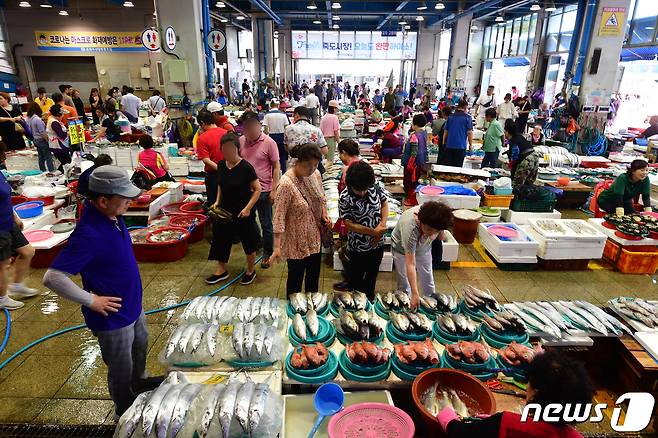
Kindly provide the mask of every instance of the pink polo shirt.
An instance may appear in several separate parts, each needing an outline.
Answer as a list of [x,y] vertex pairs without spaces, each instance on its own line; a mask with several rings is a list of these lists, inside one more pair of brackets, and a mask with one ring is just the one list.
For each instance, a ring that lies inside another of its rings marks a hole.
[[245,136],[240,137],[240,155],[252,165],[255,170],[261,185],[263,192],[270,192],[272,188],[272,176],[274,164],[279,161],[279,154],[277,145],[275,141],[265,134],[263,134],[254,142],[249,142]]
[[338,117],[334,114],[326,113],[322,118],[320,122],[320,128],[325,138],[333,138],[335,131],[340,131],[340,126]]

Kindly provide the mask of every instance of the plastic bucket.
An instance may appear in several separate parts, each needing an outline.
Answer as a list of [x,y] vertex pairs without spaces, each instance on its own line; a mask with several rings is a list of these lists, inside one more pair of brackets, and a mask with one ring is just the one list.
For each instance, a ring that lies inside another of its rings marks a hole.
[[482,217],[482,214],[474,211],[462,209],[461,210],[457,210],[453,213],[454,217],[453,235],[456,241],[461,244],[472,244],[474,241],[477,234],[478,226]]

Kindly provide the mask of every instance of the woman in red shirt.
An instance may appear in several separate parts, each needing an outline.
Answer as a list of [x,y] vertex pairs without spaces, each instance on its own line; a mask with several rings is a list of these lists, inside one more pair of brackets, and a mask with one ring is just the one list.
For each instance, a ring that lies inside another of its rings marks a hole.
[[152,173],[157,181],[167,181],[172,180],[168,173],[168,165],[162,154],[154,150],[153,149],[154,143],[152,137],[149,135],[142,135],[139,140],[139,144],[144,150],[140,152],[138,159],[140,165]]

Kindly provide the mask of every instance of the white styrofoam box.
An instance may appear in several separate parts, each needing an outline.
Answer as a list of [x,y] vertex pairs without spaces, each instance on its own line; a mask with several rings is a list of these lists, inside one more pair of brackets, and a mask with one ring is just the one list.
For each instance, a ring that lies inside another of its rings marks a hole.
[[436,200],[443,203],[452,209],[476,209],[479,207],[481,199],[479,196],[451,195],[442,195],[435,197],[431,197],[434,199],[429,199],[425,198],[422,194],[418,193],[416,198],[421,205],[425,202],[432,200]]
[[[502,223],[498,224],[492,223],[480,223],[478,226],[478,237],[483,246],[493,255],[498,258],[506,258],[510,257],[523,258],[527,258],[536,257],[539,245],[537,241],[534,240],[523,231],[518,225],[511,223]],[[509,241],[502,240],[488,231],[488,226],[501,225],[514,228],[518,233],[517,239]],[[498,260],[502,262],[507,261]]]
[[[183,198],[183,193],[184,185],[179,182],[159,182],[152,187],[156,188],[163,187],[168,188],[170,196],[170,202],[177,202]],[[203,185],[204,189],[205,192],[205,185]]]
[[615,234],[615,230],[609,229],[603,226],[604,218],[591,218],[587,220],[594,228],[601,232],[614,241],[624,246],[637,246],[658,245],[658,240],[654,239],[646,238],[639,240],[628,240],[620,237]]
[[517,256],[519,257],[513,256],[502,256],[495,254],[490,251],[491,255],[498,263],[515,264],[534,264],[538,262],[537,257],[535,256]]
[[[32,247],[36,249],[50,249],[58,245],[66,240],[74,230],[64,233],[54,233],[53,237],[42,241],[31,243]],[[51,225],[47,225],[37,229],[48,230],[53,226]]]
[[442,262],[453,262],[458,260],[459,244],[448,230],[443,231],[442,252]]
[[185,184],[184,186],[184,190],[192,193],[199,194],[204,193],[206,192],[206,188],[205,184],[200,185],[196,184]]
[[179,165],[181,164],[170,164],[169,169],[170,174],[173,176],[187,176],[189,173],[189,169],[187,165],[188,164]]
[[52,225],[57,221],[55,214],[53,210],[46,210],[40,215],[32,218],[26,219],[22,219],[24,227],[23,231],[27,231],[36,230],[40,229],[48,225]]
[[[566,219],[545,219],[529,218],[529,222],[532,228],[539,234],[547,239],[568,240],[580,242],[602,242],[604,246],[607,236],[589,225],[586,220]],[[539,225],[543,223],[546,223],[559,228],[559,231],[548,230]],[[586,231],[583,233],[577,233],[571,226],[579,227]]]
[[[393,258],[391,252],[384,252],[384,254],[379,268],[379,272],[391,272],[393,269]],[[337,252],[334,252],[333,259],[333,269],[337,271],[342,271],[344,268],[339,256]]]
[[598,259],[602,258],[606,240],[600,241],[585,241],[562,239],[547,239],[530,226],[526,225],[521,227],[531,237],[539,243],[538,256],[545,260],[569,260]]
[[508,222],[514,223],[520,225],[529,224],[530,218],[545,219],[561,219],[561,214],[559,211],[555,210],[551,213],[518,212],[508,209],[506,210],[502,210],[501,217],[503,221]]
[[185,157],[170,157],[169,162],[169,163],[173,165],[173,164],[184,165],[188,165],[188,159]]
[[188,163],[189,171],[192,172],[203,172],[204,170],[205,165],[204,165],[203,161],[199,160],[188,159]]
[[166,205],[176,201],[172,200],[171,192],[166,192],[151,202],[149,206],[148,214],[149,220],[161,214],[161,209]]

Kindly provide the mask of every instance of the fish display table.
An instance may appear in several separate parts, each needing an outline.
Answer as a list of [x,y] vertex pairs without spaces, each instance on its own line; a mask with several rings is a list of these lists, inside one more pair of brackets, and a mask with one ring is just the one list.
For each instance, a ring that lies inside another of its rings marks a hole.
[[646,238],[638,240],[630,240],[622,238],[617,235],[615,230],[610,229],[603,226],[604,218],[590,218],[588,221],[593,227],[600,231],[612,240],[624,246],[658,246],[658,240],[649,238]]

